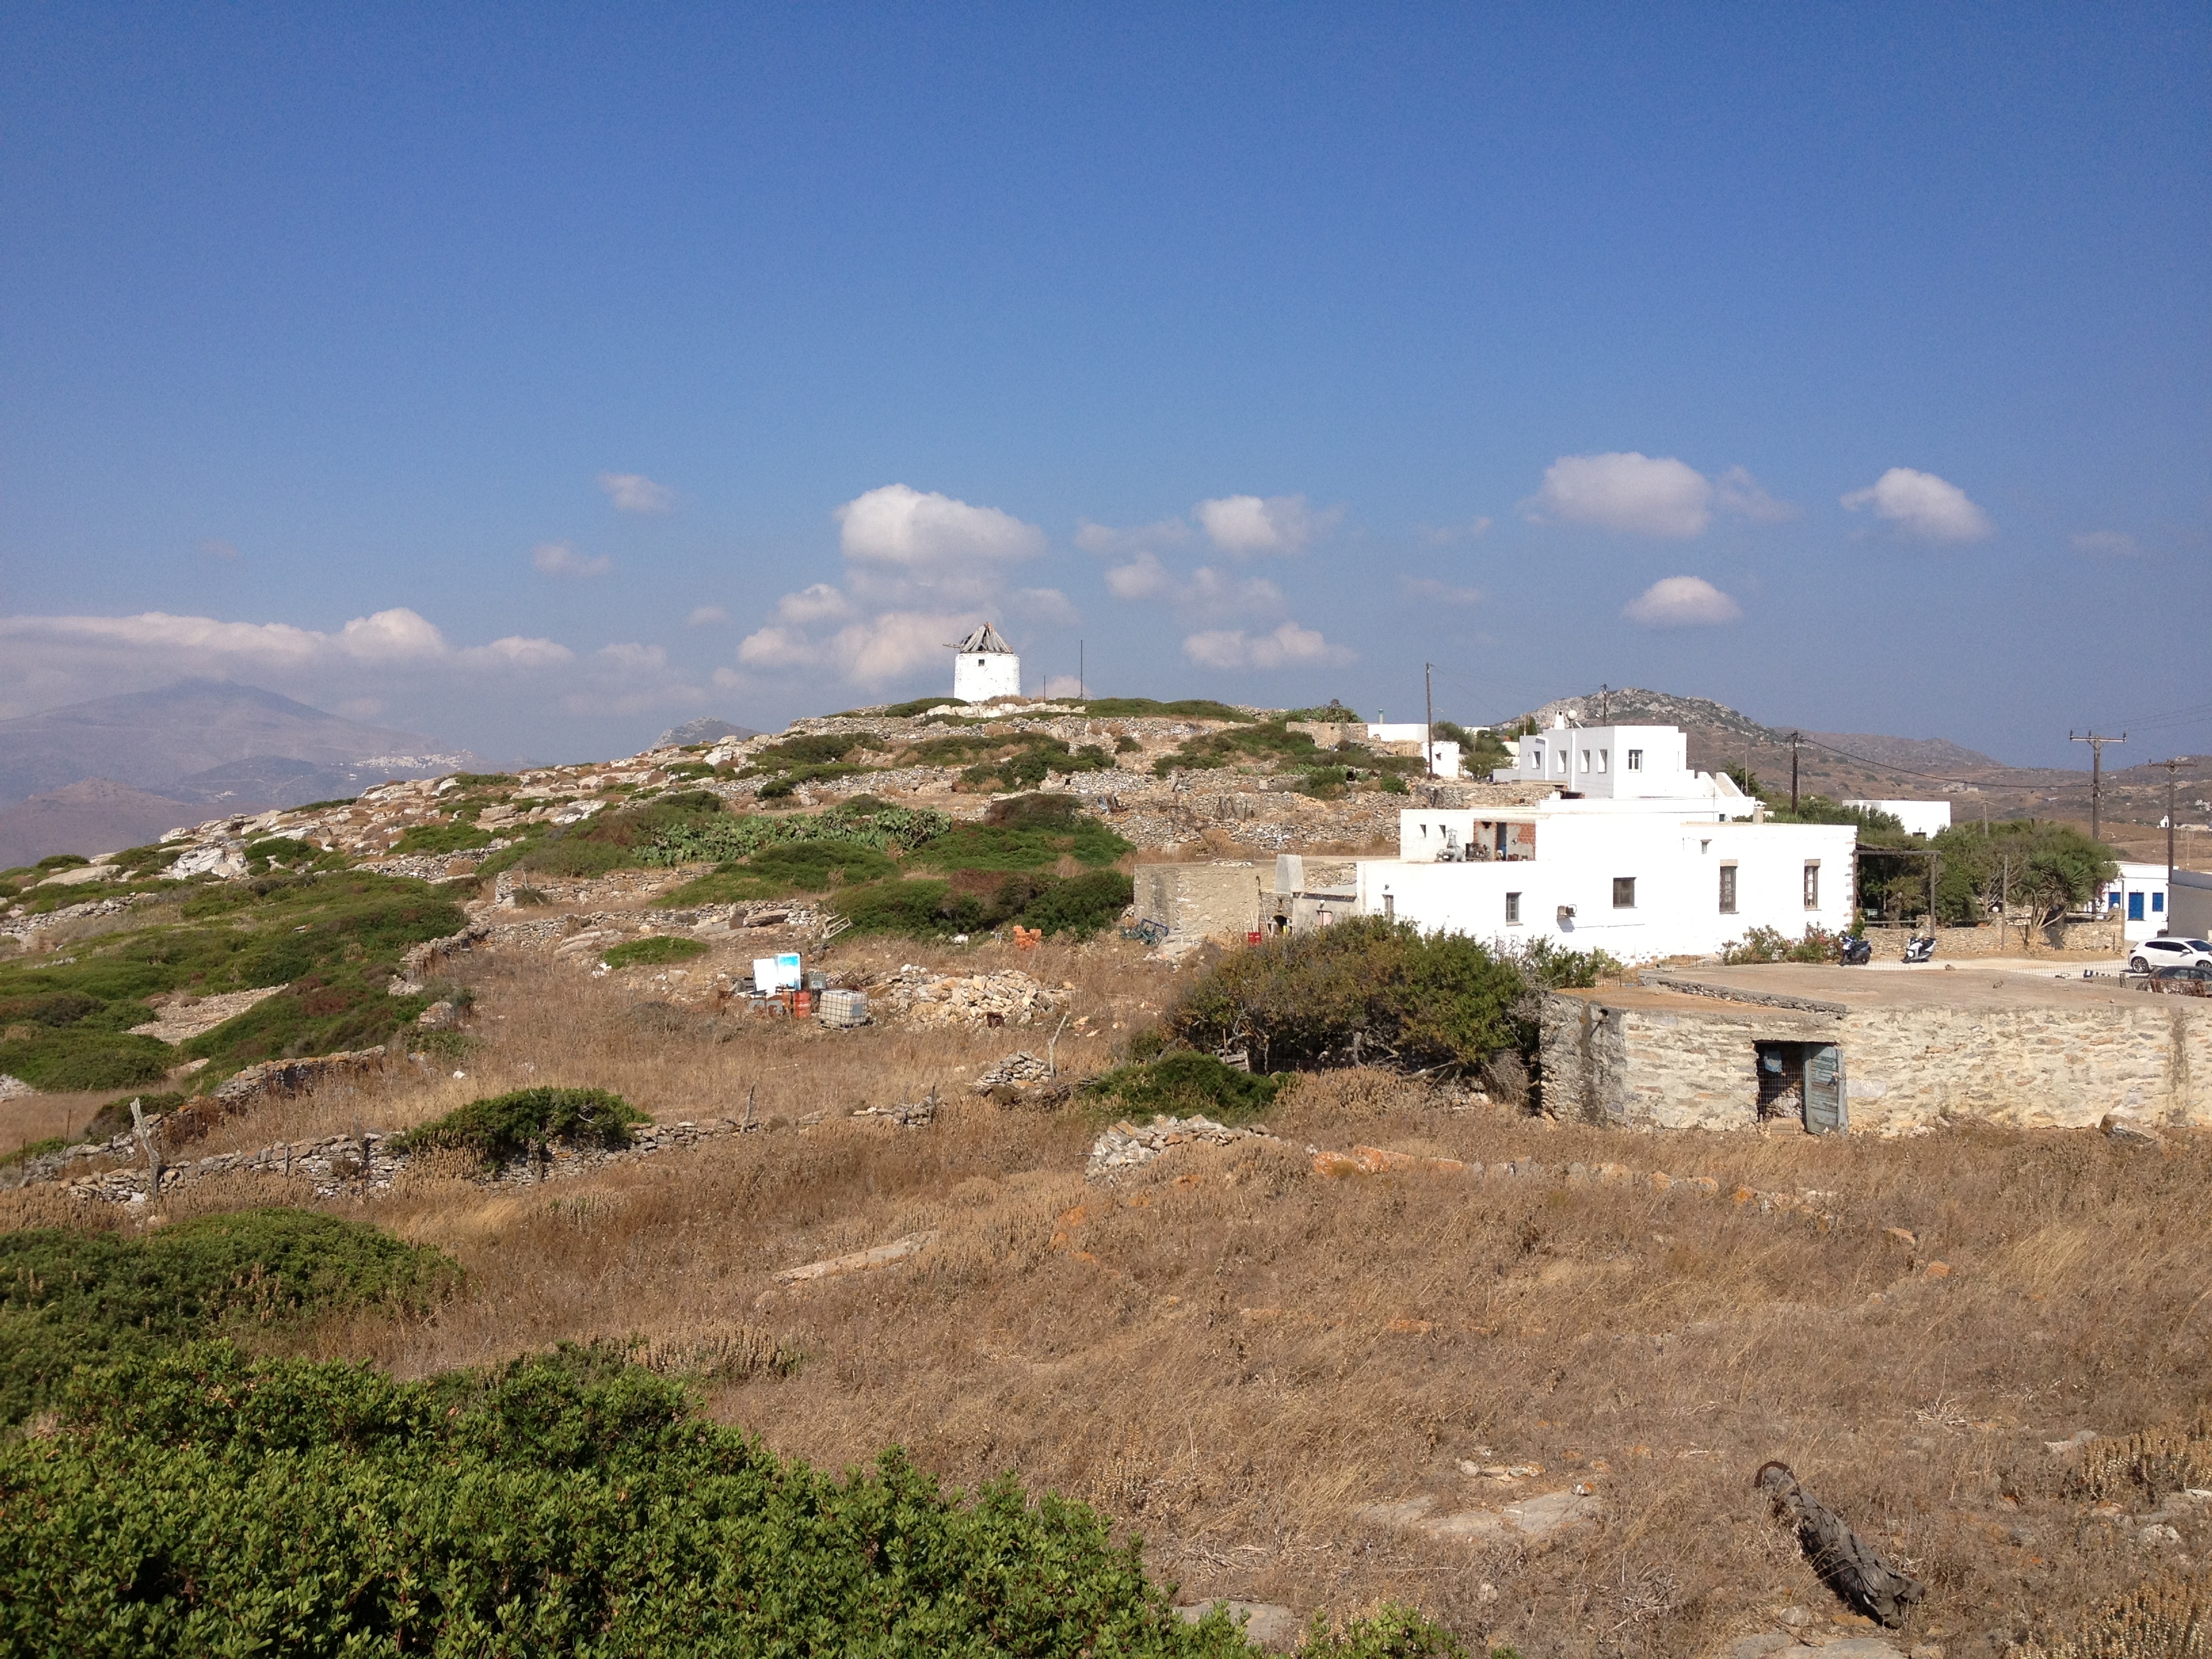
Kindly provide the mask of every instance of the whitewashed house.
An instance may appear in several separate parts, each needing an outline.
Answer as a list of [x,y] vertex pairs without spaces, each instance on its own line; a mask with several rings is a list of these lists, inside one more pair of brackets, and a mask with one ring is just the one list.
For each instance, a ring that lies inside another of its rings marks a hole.
[[1428,930],[1463,933],[1510,947],[1539,936],[1571,949],[1602,949],[1623,961],[1711,953],[1756,927],[1770,927],[1794,940],[1812,927],[1840,933],[1854,921],[1856,825],[1770,823],[1729,779],[1692,771],[1686,764],[1686,735],[1674,726],[1556,727],[1522,741],[1518,763],[1492,775],[1500,781],[1550,779],[1562,787],[1531,806],[1414,808],[1401,812],[1399,857],[1358,860],[1356,906],[1359,914],[1395,915]]
[[1019,657],[988,622],[981,624],[960,642],[949,647],[956,652],[953,695],[956,700],[969,702],[985,702],[1020,695]]
[[1881,811],[1896,817],[1906,832],[1931,837],[1951,827],[1953,821],[1953,803],[1944,800],[1850,799],[1842,803],[1850,807]]
[[1462,776],[1461,745],[1455,740],[1429,738],[1430,727],[1422,723],[1368,723],[1364,732],[1369,743],[1395,745],[1410,745],[1413,755],[1422,756],[1424,741],[1427,742],[1427,760],[1437,780],[1458,780]]
[[2117,914],[2122,920],[2124,941],[2130,945],[2170,932],[2166,869],[2165,864],[2121,860],[2117,878],[2102,885],[2098,905],[2107,915]]

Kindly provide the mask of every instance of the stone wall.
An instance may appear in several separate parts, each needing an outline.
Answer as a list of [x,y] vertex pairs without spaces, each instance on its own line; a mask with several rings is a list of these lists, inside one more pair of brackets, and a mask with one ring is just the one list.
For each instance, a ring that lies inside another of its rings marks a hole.
[[1550,995],[1542,1018],[1542,1103],[1548,1111],[1587,1121],[1661,1127],[1747,1128],[1758,1125],[1757,1042],[1837,1043],[1843,1054],[1850,1129],[1890,1134],[1961,1117],[2025,1127],[2091,1127],[2109,1113],[2160,1124],[2212,1124],[2212,1004],[2148,996],[2069,1005],[2060,999],[2002,1006],[1755,1005],[1739,1001],[1594,992]]
[[[2045,952],[2075,951],[2119,955],[2123,950],[2122,924],[2116,919],[2064,919],[2028,937],[2032,930],[2017,919],[2002,926],[1948,927],[1936,929],[1936,959],[2024,956]],[[1905,940],[1923,931],[1917,926],[1869,926],[1864,930],[1874,948],[1875,960],[1902,960]]]
[[1136,913],[1139,921],[1155,921],[1168,928],[1171,938],[1211,939],[1242,944],[1249,932],[1262,928],[1273,901],[1273,867],[1249,861],[1138,865],[1133,873]]

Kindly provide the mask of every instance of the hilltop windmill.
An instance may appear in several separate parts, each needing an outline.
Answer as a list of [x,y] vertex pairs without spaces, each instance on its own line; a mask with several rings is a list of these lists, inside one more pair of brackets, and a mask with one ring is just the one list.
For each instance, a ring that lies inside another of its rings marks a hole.
[[1020,667],[1018,656],[988,621],[980,624],[959,643],[947,647],[956,652],[953,696],[957,700],[975,703],[1020,696]]

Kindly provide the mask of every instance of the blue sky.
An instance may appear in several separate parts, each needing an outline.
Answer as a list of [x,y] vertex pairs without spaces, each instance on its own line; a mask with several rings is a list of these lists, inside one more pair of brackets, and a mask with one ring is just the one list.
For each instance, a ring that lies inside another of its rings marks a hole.
[[[1022,647],[1028,677],[1073,675],[1080,639],[1095,691],[1417,710],[1423,659],[1438,664],[1441,712],[1480,720],[1609,681],[1715,696],[1778,722],[1954,738],[2014,761],[2076,764],[2066,730],[2201,706],[2212,596],[2212,467],[2207,467],[2209,20],[2201,7],[1200,8],[64,8],[9,4],[0,69],[0,713],[217,673],[509,756],[620,753],[696,713],[754,725],[946,688],[953,628],[988,615]],[[2168,723],[2166,749],[2212,750],[2212,721]]]

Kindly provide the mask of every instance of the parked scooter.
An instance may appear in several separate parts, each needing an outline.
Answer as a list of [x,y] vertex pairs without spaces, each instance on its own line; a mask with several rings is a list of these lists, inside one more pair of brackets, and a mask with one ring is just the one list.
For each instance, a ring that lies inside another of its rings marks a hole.
[[1843,945],[1840,960],[1844,965],[1866,965],[1870,962],[1873,948],[1871,940],[1862,935],[1856,937],[1847,937]]
[[1902,960],[1907,964],[1929,963],[1932,958],[1936,939],[1931,936],[1912,938],[1906,942]]

